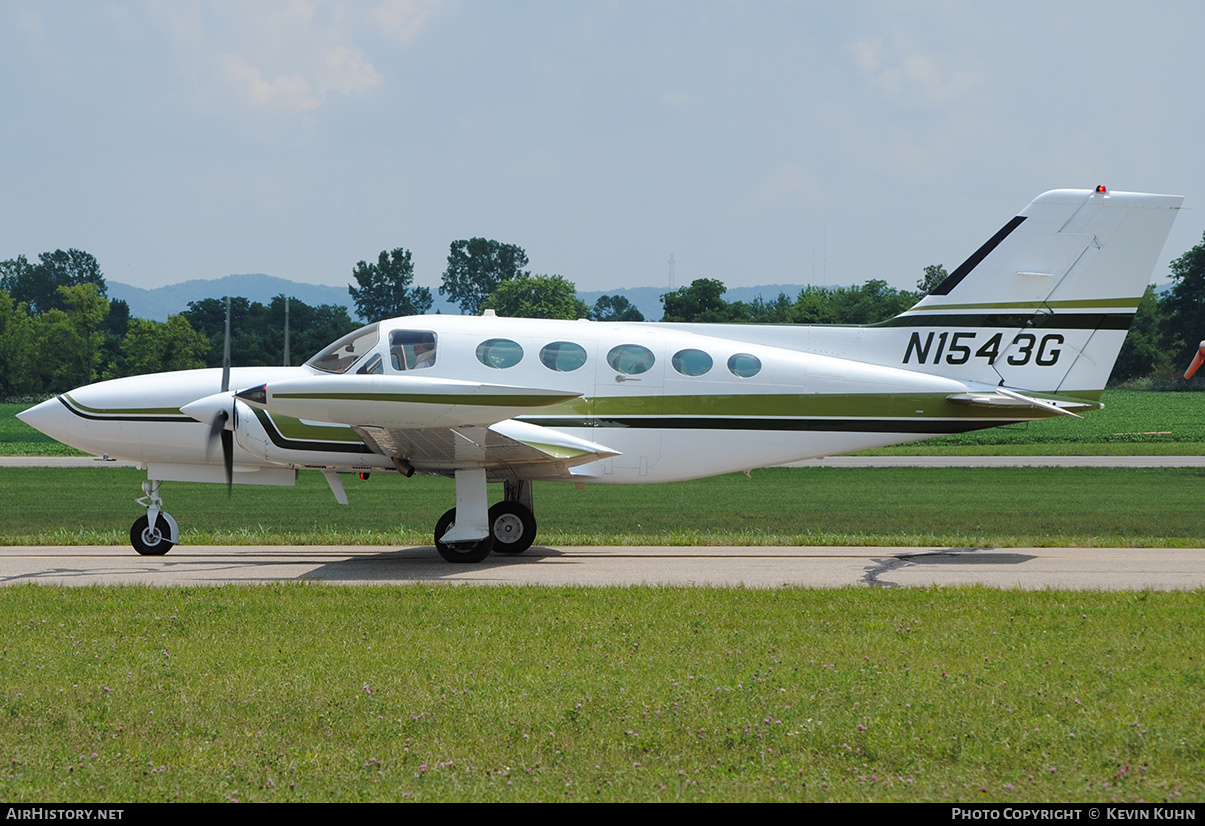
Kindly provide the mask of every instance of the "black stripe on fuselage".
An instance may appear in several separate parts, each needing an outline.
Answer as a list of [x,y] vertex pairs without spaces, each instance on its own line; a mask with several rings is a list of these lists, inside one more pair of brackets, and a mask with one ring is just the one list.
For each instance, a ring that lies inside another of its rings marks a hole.
[[888,419],[800,419],[778,418],[648,417],[610,417],[588,418],[551,417],[547,418],[521,417],[521,421],[553,428],[581,427],[631,429],[764,431],[797,432],[849,432],[927,434],[938,435],[962,433],[1005,425],[1016,424],[1023,420],[910,420]]
[[1128,330],[1133,319],[1133,313],[1083,313],[1061,314],[1041,313],[1019,314],[966,314],[944,313],[940,314],[907,314],[898,316],[873,326],[880,327],[935,327],[965,329],[980,328],[1031,329],[1053,328],[1057,329]]
[[187,423],[198,424],[197,420],[183,414],[177,415],[168,414],[158,415],[151,414],[143,415],[109,414],[102,415],[86,413],[75,407],[61,395],[56,397],[71,413],[81,418],[96,421],[179,423]]
[[957,285],[1025,220],[1025,216],[1016,216],[973,254],[941,283],[931,291],[929,295],[948,295]]

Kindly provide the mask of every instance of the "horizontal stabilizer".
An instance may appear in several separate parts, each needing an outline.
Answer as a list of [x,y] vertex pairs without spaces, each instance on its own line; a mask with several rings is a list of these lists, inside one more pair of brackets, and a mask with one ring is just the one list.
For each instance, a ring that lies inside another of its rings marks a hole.
[[981,408],[1002,409],[1031,408],[1035,407],[1052,411],[1060,415],[1082,418],[1072,409],[1097,409],[1103,405],[1084,402],[1071,402],[1063,401],[1058,403],[1036,398],[1004,388],[995,388],[990,392],[971,392],[956,394],[946,397],[951,403]]

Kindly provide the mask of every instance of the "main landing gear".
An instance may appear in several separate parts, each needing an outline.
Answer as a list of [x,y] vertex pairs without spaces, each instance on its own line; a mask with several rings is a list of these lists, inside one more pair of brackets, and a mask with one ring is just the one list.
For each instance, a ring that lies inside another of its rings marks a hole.
[[[504,481],[504,500],[487,509],[485,474],[483,468],[456,472],[457,506],[447,511],[437,522],[434,533],[435,546],[445,561],[457,563],[479,563],[493,551],[505,555],[518,555],[532,547],[538,528],[534,515],[531,481]],[[173,517],[164,511],[159,481],[147,480],[142,483],[144,496],[136,500],[148,510],[136,520],[130,530],[131,545],[140,555],[162,556],[179,542],[179,528]],[[468,518],[458,519],[458,514],[467,514]]]
[[[504,500],[485,510],[484,504],[484,471],[475,469],[470,471],[457,471],[457,507],[448,510],[436,524],[434,535],[436,549],[446,561],[457,563],[477,563],[482,561],[493,551],[501,554],[516,555],[524,552],[533,544],[536,533],[536,521],[533,513],[531,485],[529,481],[508,481],[504,483]],[[484,514],[484,523],[470,524],[457,524],[457,512]],[[475,488],[480,483],[481,491]]]
[[163,501],[159,493],[160,482],[151,480],[142,482],[143,497],[135,501],[147,508],[147,513],[136,520],[130,530],[130,538],[132,546],[140,555],[157,556],[166,554],[179,540],[179,533],[177,524],[172,516],[161,510]]

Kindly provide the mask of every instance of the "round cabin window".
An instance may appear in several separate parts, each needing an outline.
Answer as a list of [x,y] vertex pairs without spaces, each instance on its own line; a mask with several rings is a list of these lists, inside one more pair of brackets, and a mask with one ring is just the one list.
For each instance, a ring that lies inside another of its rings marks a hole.
[[559,372],[571,372],[580,368],[586,363],[587,357],[585,349],[576,343],[564,341],[559,341],[548,344],[541,349],[539,357],[544,366],[551,370]]
[[691,377],[703,375],[710,371],[713,365],[713,361],[710,355],[703,351],[695,349],[685,349],[678,352],[672,357],[671,364],[678,373]]
[[754,376],[761,371],[761,362],[756,356],[745,353],[738,353],[730,357],[727,363],[728,369],[735,375],[739,377],[746,378]]
[[519,363],[523,356],[523,349],[517,342],[508,339],[496,338],[482,342],[476,349],[476,357],[485,366],[497,369],[503,369],[511,367]]
[[607,356],[607,362],[613,369],[622,374],[637,375],[647,372],[654,365],[655,357],[652,351],[645,347],[637,344],[622,344],[611,349]]

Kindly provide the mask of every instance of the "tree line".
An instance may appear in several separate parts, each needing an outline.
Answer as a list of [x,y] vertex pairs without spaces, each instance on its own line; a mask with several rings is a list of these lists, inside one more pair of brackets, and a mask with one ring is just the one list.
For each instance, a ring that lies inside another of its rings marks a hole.
[[[71,249],[43,253],[33,262],[23,256],[0,262],[0,398],[29,397],[61,392],[91,381],[161,371],[221,366],[225,322],[225,298],[192,301],[185,310],[163,322],[131,317],[126,302],[110,298],[98,261],[87,252]],[[374,262],[360,261],[353,268],[349,290],[358,319],[353,319],[345,306],[311,305],[281,295],[264,304],[239,297],[231,298],[232,362],[241,366],[298,363],[364,322],[429,312],[434,300],[429,288],[413,286],[414,268],[408,249],[382,250]],[[577,298],[575,283],[558,274],[531,274],[524,249],[487,238],[452,241],[439,291],[468,315],[490,310],[501,316],[643,322],[644,316],[622,295],[603,295],[591,307]],[[661,296],[664,322],[811,324],[870,324],[889,319],[913,305],[947,276],[944,266],[926,266],[915,291],[895,289],[877,278],[851,287],[806,287],[793,298],[782,293],[770,300],[726,302],[723,281],[703,278]],[[1172,288],[1160,294],[1148,286],[1110,381],[1114,384],[1141,378],[1171,379],[1189,362],[1205,332],[1205,239],[1171,263]],[[285,313],[290,321],[286,358]]]
[[[23,256],[0,262],[0,398],[31,398],[61,392],[97,380],[164,371],[222,366],[226,299],[214,298],[189,303],[187,309],[163,322],[131,317],[127,302],[108,298],[106,282],[97,260],[87,252],[73,249],[42,253],[35,262]],[[291,352],[300,355],[299,362],[357,326],[345,307],[329,305],[311,306],[279,295],[267,305],[241,298],[232,298],[232,361],[238,365],[284,364],[284,313],[287,300],[290,317]]]

